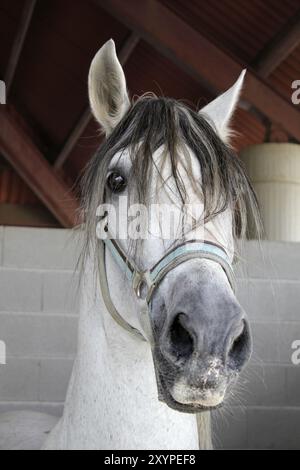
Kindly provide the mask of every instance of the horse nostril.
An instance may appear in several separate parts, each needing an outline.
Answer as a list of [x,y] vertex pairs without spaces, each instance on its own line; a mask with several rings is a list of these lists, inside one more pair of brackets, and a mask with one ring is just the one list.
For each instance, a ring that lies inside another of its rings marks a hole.
[[251,339],[249,327],[246,321],[244,319],[241,330],[236,336],[231,343],[230,349],[228,353],[228,359],[230,360],[231,364],[238,368],[243,366],[245,362],[249,359],[251,352]]
[[188,359],[191,355],[194,348],[194,344],[193,339],[186,326],[184,320],[184,314],[180,313],[175,318],[170,328],[170,335],[171,351],[172,355],[178,359]]

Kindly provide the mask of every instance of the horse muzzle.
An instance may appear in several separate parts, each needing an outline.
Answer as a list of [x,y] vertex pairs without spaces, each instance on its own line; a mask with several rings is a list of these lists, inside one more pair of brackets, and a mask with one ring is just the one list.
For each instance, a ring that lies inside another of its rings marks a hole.
[[177,273],[175,271],[164,287],[163,283],[153,298],[151,314],[154,334],[154,346],[153,355],[156,368],[161,399],[174,408],[184,411],[196,411],[218,407],[223,403],[228,385],[235,380],[250,358],[252,349],[252,344],[250,328],[244,312],[232,292],[224,274],[217,270],[213,276],[209,269],[202,271],[199,276],[199,263],[195,259],[187,268]]

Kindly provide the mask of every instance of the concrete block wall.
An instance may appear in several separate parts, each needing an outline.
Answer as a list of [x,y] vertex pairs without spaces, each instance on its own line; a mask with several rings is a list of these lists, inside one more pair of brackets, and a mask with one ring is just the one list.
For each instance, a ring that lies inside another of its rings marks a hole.
[[[0,228],[0,339],[7,343],[7,366],[0,365],[0,412],[17,409],[29,409],[45,411],[57,415],[61,414],[76,349],[78,311],[78,278],[74,271],[79,248],[79,244],[69,231],[53,229]],[[238,296],[251,321],[254,341],[254,353],[250,365],[242,376],[236,389],[221,410],[214,412],[214,440],[217,448],[281,449],[285,448],[300,449],[300,367],[292,364],[292,342],[300,339],[300,244],[263,242],[261,250],[254,242],[248,242],[242,252],[244,261],[240,262],[237,268],[238,282]]]
[[296,340],[300,340],[300,243],[263,242],[260,247],[255,242],[248,242],[243,252],[243,260],[237,268],[238,282],[238,297],[250,319],[252,328],[254,351],[250,364],[242,375],[236,388],[224,409],[214,413],[215,442],[218,448],[233,449],[300,449],[300,366],[292,363],[292,343]]
[[74,272],[79,246],[72,233],[66,230],[52,229],[35,229],[3,227],[0,230],[0,339],[6,343],[7,365],[0,365],[0,412],[19,409],[29,409],[48,412],[60,416],[62,411],[63,404],[76,350],[78,311],[78,275]]

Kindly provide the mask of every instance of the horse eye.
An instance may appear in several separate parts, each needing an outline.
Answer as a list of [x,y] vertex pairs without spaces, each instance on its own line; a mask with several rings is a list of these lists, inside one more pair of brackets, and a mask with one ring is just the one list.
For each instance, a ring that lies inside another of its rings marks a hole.
[[115,172],[113,172],[108,176],[107,181],[107,185],[110,190],[114,193],[119,193],[123,191],[126,187],[127,183],[125,177],[119,173]]

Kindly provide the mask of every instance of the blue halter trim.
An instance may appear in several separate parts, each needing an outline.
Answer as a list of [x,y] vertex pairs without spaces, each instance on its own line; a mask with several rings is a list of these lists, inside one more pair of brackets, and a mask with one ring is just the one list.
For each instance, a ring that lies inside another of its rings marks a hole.
[[[158,285],[169,271],[170,271],[180,264],[191,259],[200,258],[213,260],[221,265],[227,276],[233,290],[235,290],[234,274],[232,268],[229,258],[224,249],[218,245],[211,242],[205,241],[200,242],[196,240],[187,241],[181,245],[176,247],[168,252],[160,261],[149,270],[142,272],[130,261],[116,240],[110,238],[108,233],[108,237],[103,241],[109,250],[122,271],[131,283],[138,297],[146,300],[149,305],[153,292]],[[146,294],[142,297],[142,288],[147,287]]]
[[168,253],[150,270],[150,276],[152,281],[154,282],[164,268],[177,259],[183,255],[189,254],[193,254],[197,255],[197,253],[206,254],[212,254],[221,258],[229,265],[230,265],[229,259],[226,253],[222,248],[217,245],[213,243],[207,242],[198,242],[195,240],[191,240],[177,247],[173,250]]

